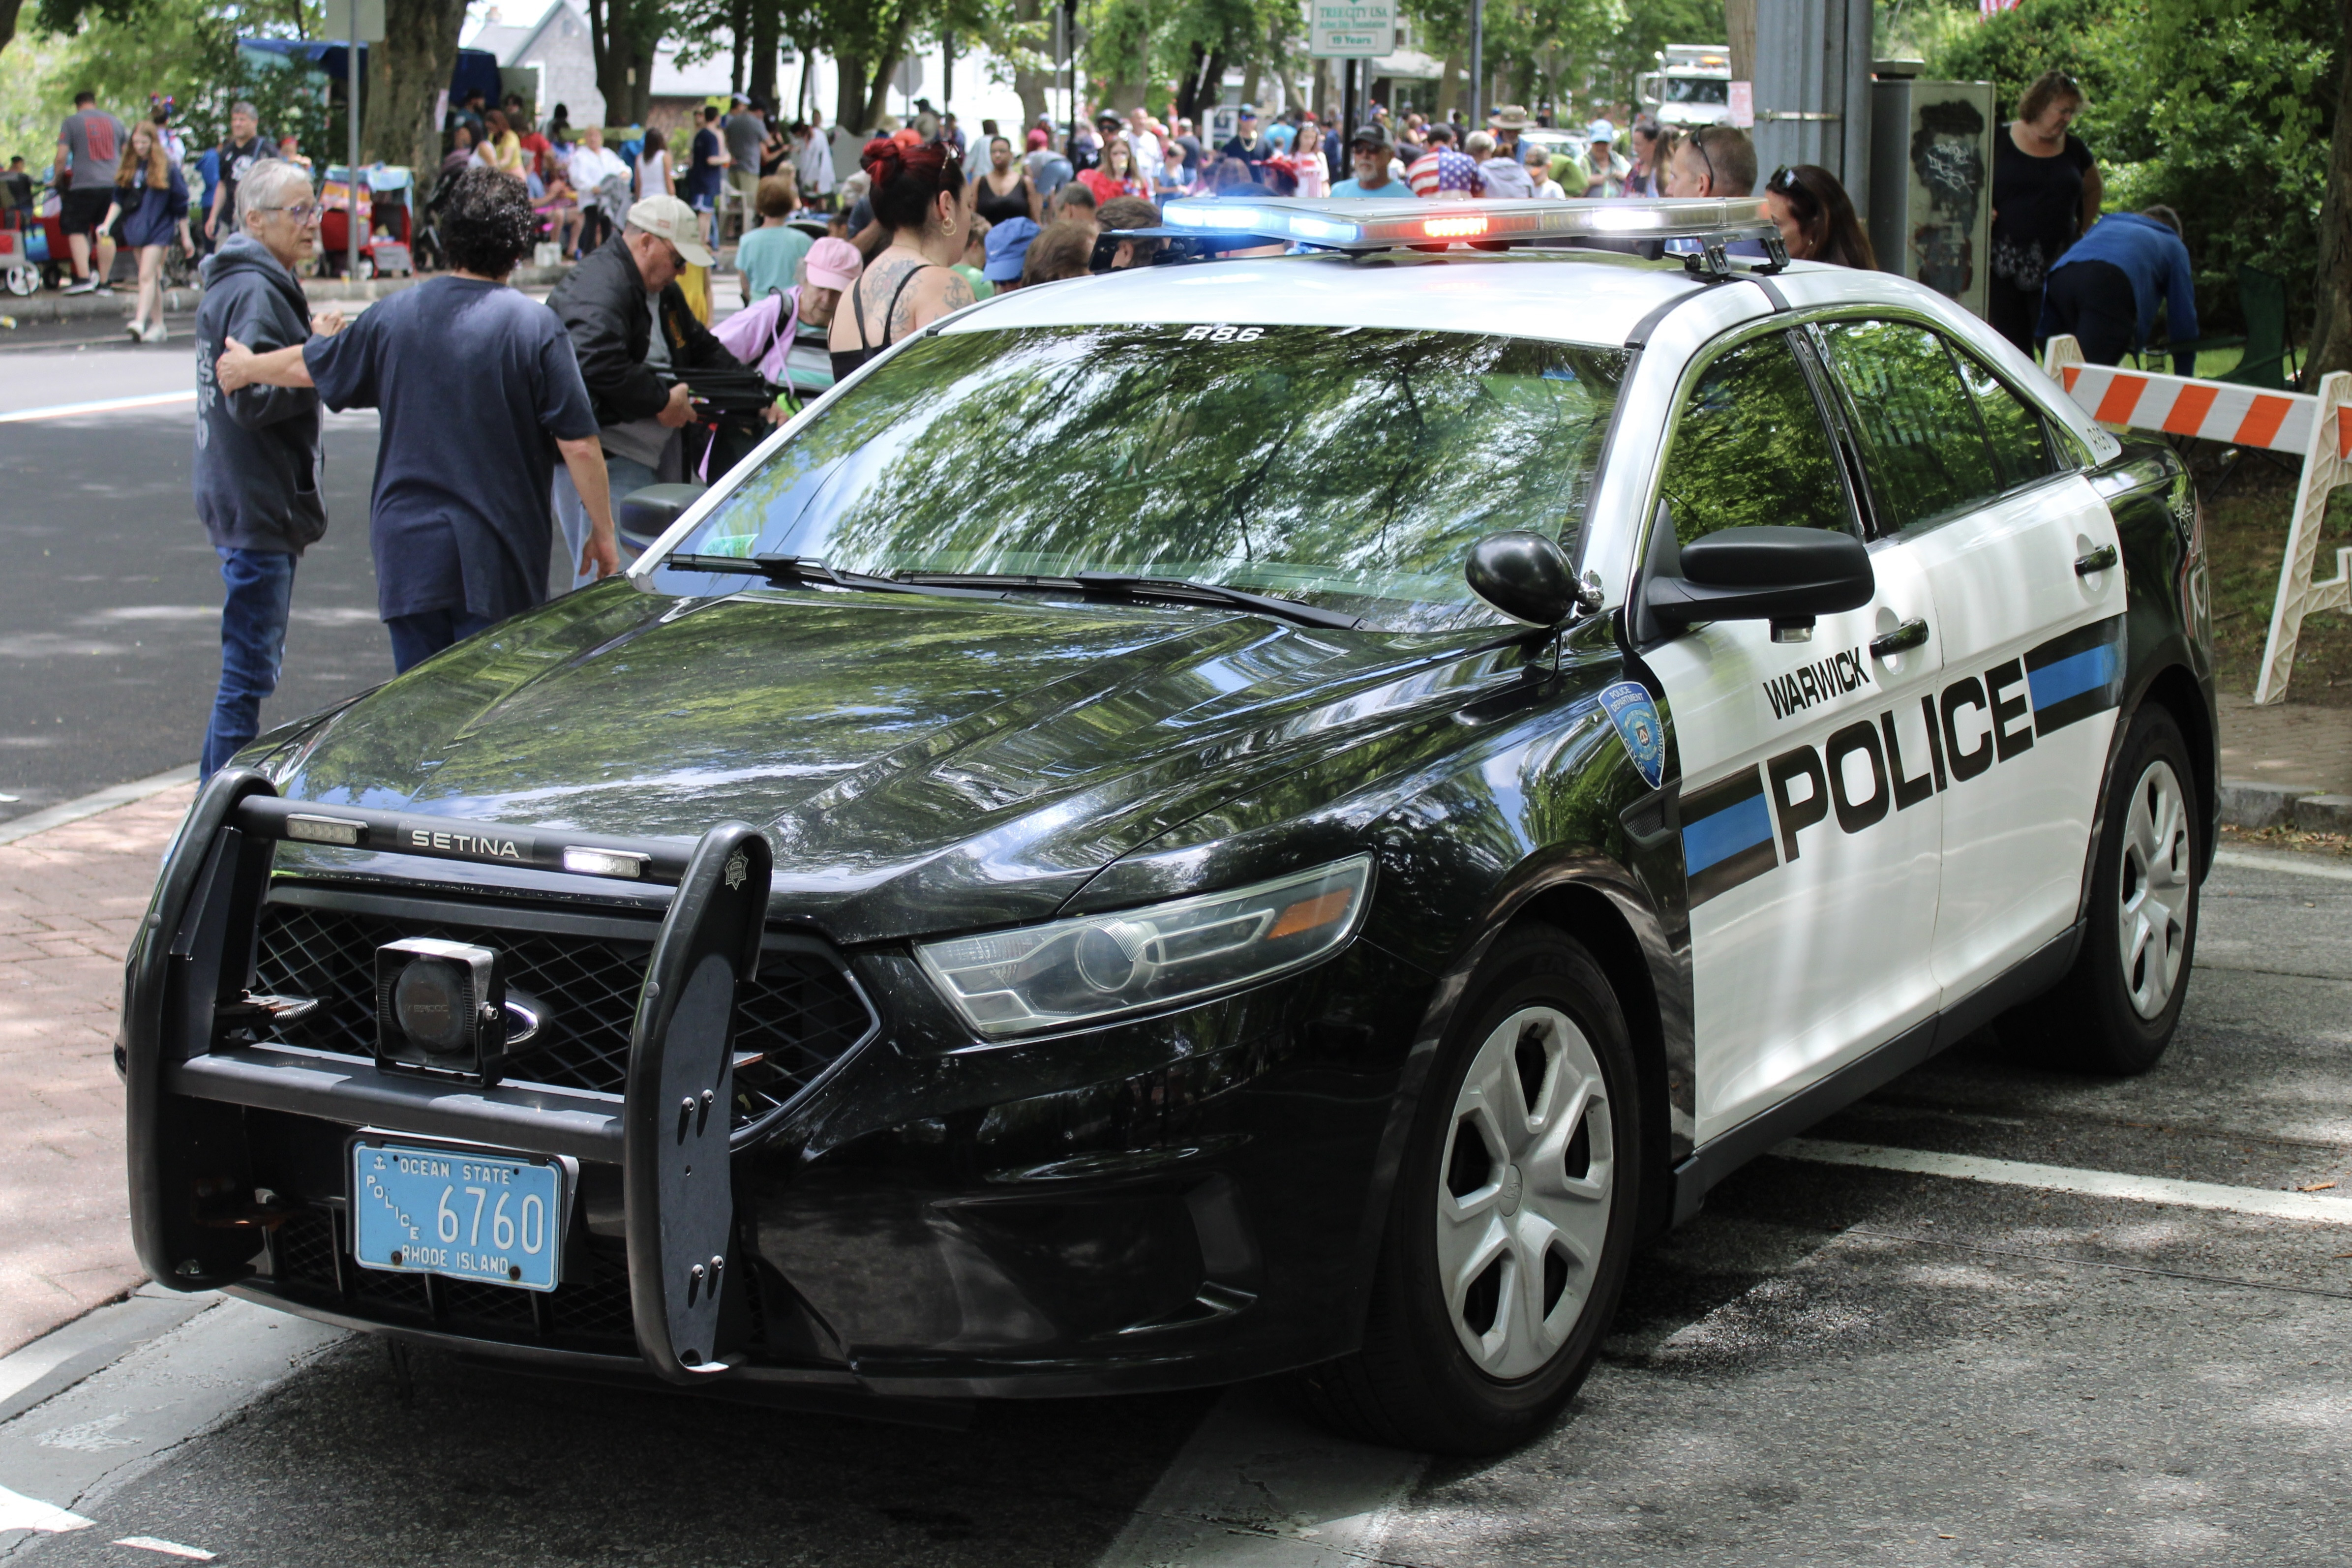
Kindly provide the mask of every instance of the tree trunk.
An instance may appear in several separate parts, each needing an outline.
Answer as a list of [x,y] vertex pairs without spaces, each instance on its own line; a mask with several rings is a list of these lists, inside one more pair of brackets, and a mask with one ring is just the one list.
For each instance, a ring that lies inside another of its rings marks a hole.
[[733,0],[730,20],[731,41],[730,68],[730,93],[742,94],[745,89],[746,53],[751,40],[751,17],[752,0]]
[[845,52],[836,55],[836,104],[834,115],[835,123],[862,136],[873,128],[873,122],[866,118],[866,60],[863,56]]
[[2318,259],[2315,286],[2315,315],[2303,385],[2315,390],[2323,374],[2338,370],[2352,370],[2352,0],[2337,0],[2338,48],[2336,104],[2326,183],[2318,233]]
[[1758,18],[1758,0],[1726,0],[1727,37],[1731,80],[1753,80]]
[[778,67],[780,16],[776,0],[752,0],[751,62],[749,76],[749,92],[764,105],[772,123],[789,123],[789,117],[782,115],[778,98]]
[[606,101],[608,121],[616,125],[642,125],[649,107],[652,58],[662,20],[658,6],[648,0],[589,0],[591,43],[599,89]]
[[1437,121],[1450,124],[1460,96],[1460,78],[1464,64],[1462,55],[1456,51],[1449,51],[1443,58],[1434,113]]
[[903,41],[894,41],[883,55],[866,103],[862,123],[868,128],[878,126],[889,111],[888,100],[892,87],[892,79],[905,56]]
[[1203,47],[1195,42],[1188,67],[1178,85],[1177,113],[1194,121],[1196,134],[1207,139],[1211,131],[1207,117],[1220,100],[1226,58],[1221,53],[1204,52]]
[[0,50],[4,50],[8,42],[12,41],[16,30],[16,19],[20,9],[21,0],[0,0]]
[[415,172],[426,191],[444,154],[436,107],[449,85],[466,12],[465,0],[386,0],[386,38],[369,47],[362,155],[371,160],[408,165]]

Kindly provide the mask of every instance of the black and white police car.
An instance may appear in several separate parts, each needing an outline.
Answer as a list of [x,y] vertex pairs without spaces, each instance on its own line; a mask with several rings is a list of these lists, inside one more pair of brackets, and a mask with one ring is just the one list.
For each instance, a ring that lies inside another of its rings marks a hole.
[[[1175,204],[1173,227],[1315,249],[1143,268],[999,297],[930,326],[835,388],[707,492],[646,491],[625,503],[653,544],[625,576],[521,616],[342,707],[262,738],[191,809],[130,963],[123,1033],[136,1242],[156,1278],[468,1353],[788,1397],[941,1402],[1164,1388],[1294,1372],[1327,1415],[1388,1441],[1473,1452],[1538,1430],[1589,1368],[1642,1237],[1692,1214],[1725,1173],[1996,1017],[2079,1067],[2134,1073],[2164,1051],[2183,1004],[2217,805],[2210,636],[2194,492],[2168,451],[2123,447],[1977,320],[1895,276],[1726,258],[1725,237],[1766,231],[1759,203],[1260,203]],[[1687,263],[1565,243],[1695,238]]]

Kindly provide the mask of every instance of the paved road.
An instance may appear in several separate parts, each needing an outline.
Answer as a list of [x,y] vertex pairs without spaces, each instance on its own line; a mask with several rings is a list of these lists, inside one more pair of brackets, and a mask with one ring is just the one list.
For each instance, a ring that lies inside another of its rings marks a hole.
[[[194,360],[184,331],[166,345],[133,348],[93,334],[90,322],[31,326],[0,339],[0,471],[7,475],[6,504],[0,507],[0,547],[13,568],[0,576],[0,820],[195,760],[218,676],[220,590],[217,563],[191,502],[193,403],[25,420],[25,412],[100,400],[193,391]],[[326,481],[331,529],[299,567],[284,679],[262,715],[265,729],[391,674],[365,542],[365,495],[375,456],[373,414],[330,417]]]
[[[0,1427],[0,1521],[68,1522],[25,1510],[64,1505],[90,1527],[12,1537],[34,1564],[128,1563],[127,1536],[201,1547],[230,1563],[1021,1564],[1661,1563],[2324,1564],[2352,1554],[2341,1483],[2352,1413],[2352,881],[2235,856],[2209,886],[2205,935],[2180,1038],[2158,1072],[2125,1082],[2055,1074],[1983,1035],[1814,1131],[1818,1145],[1897,1146],[2000,1182],[1768,1157],[1715,1193],[1704,1215],[1647,1253],[1602,1364],[1552,1434],[1497,1462],[1431,1464],[1319,1439],[1264,1393],[982,1407],[970,1431],[929,1431],[543,1382],[420,1354],[398,1378],[383,1348],[229,1303],[156,1338],[171,1303],[132,1301],[134,1356]],[[46,1342],[0,1363],[0,1402],[71,1357]],[[2152,1201],[2169,1181],[2220,1188],[2219,1208]],[[2142,1198],[2083,1195],[2088,1172],[2137,1177]],[[2282,1196],[2340,1219],[2268,1216]]]

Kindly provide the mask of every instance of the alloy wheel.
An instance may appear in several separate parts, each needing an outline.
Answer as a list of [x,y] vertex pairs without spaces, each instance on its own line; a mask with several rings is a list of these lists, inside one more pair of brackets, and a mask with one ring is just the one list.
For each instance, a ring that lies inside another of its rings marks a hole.
[[2189,862],[2188,808],[2178,777],[2168,763],[2159,758],[2149,764],[2134,788],[2126,816],[2118,888],[2117,937],[2124,983],[2135,1010],[2142,1018],[2155,1018],[2165,1010],[2179,980],[2194,881]]
[[1574,1330],[1601,1265],[1615,1191],[1610,1109],[1598,1057],[1582,1031],[1558,1009],[1534,1005],[1506,1017],[1478,1047],[1456,1098],[1438,1175],[1437,1260],[1447,1314],[1464,1350],[1486,1374],[1503,1381],[1526,1377],[1541,1370]]

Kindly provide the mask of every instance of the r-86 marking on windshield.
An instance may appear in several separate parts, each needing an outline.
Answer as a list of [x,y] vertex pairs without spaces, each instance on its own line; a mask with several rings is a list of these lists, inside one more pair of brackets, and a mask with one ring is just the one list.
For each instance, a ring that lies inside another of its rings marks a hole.
[[1204,341],[1214,342],[1244,342],[1255,341],[1263,335],[1265,328],[1255,326],[1236,328],[1229,325],[1202,325],[1190,328],[1183,334],[1181,342]]

